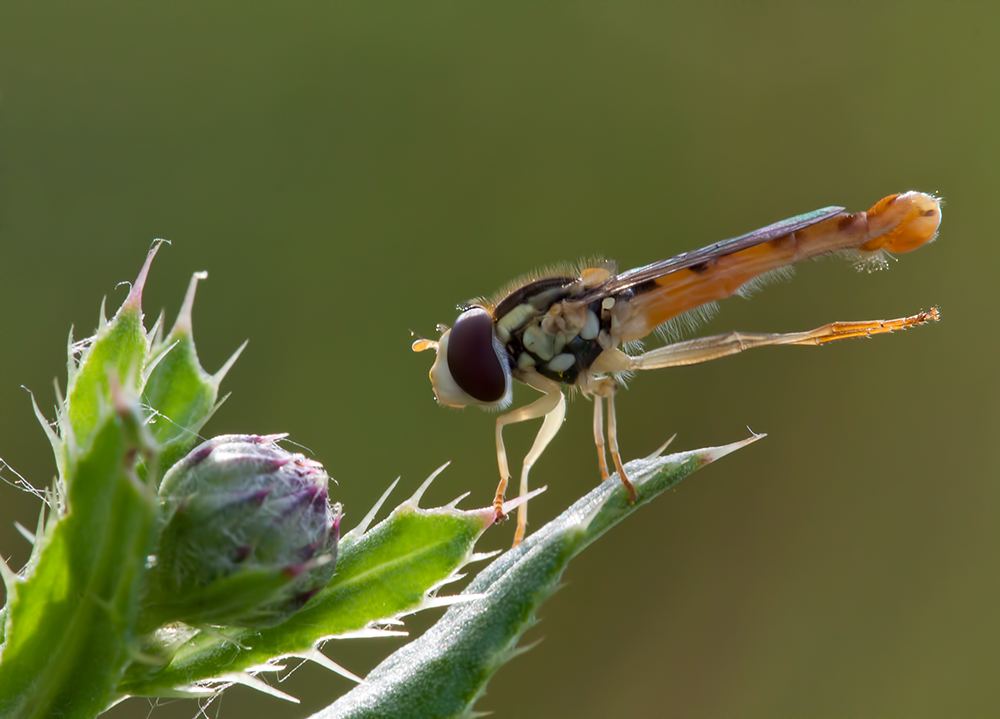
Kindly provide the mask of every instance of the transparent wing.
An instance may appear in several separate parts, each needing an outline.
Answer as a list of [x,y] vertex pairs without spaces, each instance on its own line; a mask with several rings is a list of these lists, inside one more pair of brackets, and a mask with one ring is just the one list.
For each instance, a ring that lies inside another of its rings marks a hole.
[[793,217],[740,236],[720,241],[694,251],[682,253],[670,258],[624,272],[612,278],[587,293],[584,298],[588,301],[617,293],[641,283],[684,269],[695,267],[716,258],[728,255],[784,236],[831,218],[844,214],[846,210],[842,207],[831,206]]

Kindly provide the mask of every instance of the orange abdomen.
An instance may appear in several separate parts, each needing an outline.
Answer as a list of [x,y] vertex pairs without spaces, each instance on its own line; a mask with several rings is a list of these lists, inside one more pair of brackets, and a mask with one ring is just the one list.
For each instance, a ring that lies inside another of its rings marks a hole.
[[941,220],[940,201],[926,193],[908,192],[884,197],[868,211],[832,217],[799,230],[745,249],[716,257],[694,268],[678,270],[654,279],[657,288],[639,295],[628,302],[627,312],[618,322],[618,337],[624,341],[640,339],[668,320],[710,302],[726,298],[754,279],[799,261],[838,251],[857,251],[859,259],[881,252],[908,252],[934,239]]

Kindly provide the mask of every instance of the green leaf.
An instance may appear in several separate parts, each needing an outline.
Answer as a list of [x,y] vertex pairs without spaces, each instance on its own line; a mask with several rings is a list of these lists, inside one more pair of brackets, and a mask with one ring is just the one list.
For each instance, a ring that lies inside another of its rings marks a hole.
[[[416,493],[371,530],[365,531],[385,496],[360,525],[341,539],[336,573],[330,583],[308,605],[279,626],[262,630],[226,631],[225,638],[217,632],[201,632],[174,651],[165,638],[159,651],[170,658],[163,668],[134,667],[119,687],[120,693],[136,696],[178,696],[186,688],[194,692],[208,684],[232,681],[235,673],[253,670],[280,657],[296,656],[313,660],[353,677],[320,654],[316,646],[328,638],[380,633],[378,625],[427,607],[448,604],[452,599],[431,596],[435,589],[453,578],[460,568],[479,557],[471,553],[475,543],[495,517],[492,508],[470,511],[456,510],[451,506],[421,510],[416,504],[436,472]],[[156,654],[156,647],[147,650]]]
[[106,709],[130,659],[135,640],[132,631],[136,617],[141,579],[152,542],[157,508],[155,491],[139,480],[132,467],[137,453],[150,451],[141,441],[143,420],[135,406],[120,407],[113,413],[108,407],[95,424],[90,449],[70,462],[67,501],[64,517],[52,517],[38,541],[44,545],[34,563],[29,563],[26,579],[5,573],[8,584],[7,628],[0,672],[0,717],[91,717]]
[[143,399],[153,416],[150,423],[150,430],[161,446],[161,476],[200,440],[199,432],[217,408],[219,385],[244,348],[245,342],[215,375],[208,374],[200,365],[193,337],[192,312],[198,280],[207,278],[207,273],[201,272],[193,275],[174,326],[164,340],[157,340],[151,351],[150,369],[143,390]]
[[141,381],[141,373],[145,365],[150,348],[150,343],[144,328],[141,304],[143,290],[151,263],[161,243],[157,241],[152,248],[128,296],[110,323],[106,321],[102,305],[99,326],[95,336],[81,343],[83,348],[78,364],[70,357],[66,412],[75,446],[86,447],[106,409],[113,404],[111,393],[113,383],[138,391]]
[[563,571],[572,558],[619,521],[696,470],[760,437],[756,437],[720,448],[712,448],[632,462],[628,465],[639,499],[630,505],[616,475],[572,505],[568,510],[483,570],[462,594],[474,599],[454,606],[423,636],[394,653],[368,675],[365,682],[319,713],[313,719],[396,719],[426,717],[474,717],[473,705],[485,691],[488,680],[503,663],[520,652],[515,646],[525,630],[535,622],[535,611],[558,587]]

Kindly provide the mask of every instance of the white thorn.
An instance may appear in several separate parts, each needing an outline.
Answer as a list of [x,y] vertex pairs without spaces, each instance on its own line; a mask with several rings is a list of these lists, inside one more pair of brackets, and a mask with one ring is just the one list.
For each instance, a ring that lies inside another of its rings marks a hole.
[[427,590],[427,594],[433,596],[442,587],[461,580],[467,575],[457,572],[431,585]]
[[384,503],[401,479],[397,478],[389,487],[377,501],[370,511],[365,516],[358,525],[343,536],[340,541],[342,542],[349,537],[354,538],[361,538],[367,530]]
[[423,495],[437,476],[446,468],[450,465],[450,461],[448,461],[435,470],[420,486],[416,491],[404,504],[408,504],[415,508],[419,507],[419,502]]
[[108,323],[106,316],[106,296],[102,298],[99,316],[98,331],[106,327]]
[[193,329],[192,317],[193,307],[197,285],[199,280],[207,279],[208,273],[204,271],[193,273],[180,310],[171,333],[179,329],[191,333]]
[[3,581],[8,595],[8,607],[11,603],[13,597],[16,597],[16,585],[22,580],[17,574],[12,571],[2,556],[0,554],[0,577]]
[[34,412],[37,419],[50,442],[54,454],[57,460],[57,464],[61,464],[60,451],[62,447],[62,441],[57,435],[48,421],[41,412],[35,399],[33,392],[28,390],[31,400]]
[[284,655],[270,658],[260,664],[250,666],[245,668],[244,671],[252,676],[256,676],[261,673],[267,672],[274,673],[284,671],[287,667],[279,661],[295,655]]
[[447,509],[456,509],[458,503],[462,500],[469,496],[472,492],[466,492],[461,495],[452,501],[442,507],[442,508]]
[[213,681],[230,682],[244,685],[275,697],[281,699],[298,704],[300,700],[279,690],[254,676],[240,672],[240,673],[225,674],[213,679]]
[[74,354],[74,350],[73,327],[71,326],[68,336],[67,345],[67,392],[72,388],[78,368]]
[[[55,516],[60,517],[65,514],[66,502],[65,496],[66,492],[65,484],[61,477],[57,477],[54,486],[45,490],[43,500],[50,512],[55,513]],[[43,507],[40,516],[40,523],[43,518],[41,514],[44,514],[45,507]],[[42,532],[36,532],[37,535]]]
[[29,543],[33,545],[36,540],[36,535],[18,522],[16,520],[14,523],[15,528]]
[[547,485],[541,487],[526,494],[504,502],[502,506],[502,510],[504,514],[509,514],[514,509],[547,490]]
[[181,685],[170,689],[171,695],[180,698],[213,698],[218,696],[219,690],[208,687],[193,685]]
[[162,331],[164,316],[164,312],[162,309],[153,325],[147,334],[147,340],[154,351],[157,351],[162,342]]
[[[205,441],[205,437],[200,434],[202,428],[207,424],[218,410],[226,401],[232,393],[228,393],[216,402],[216,403],[203,417],[191,425],[184,427],[179,425],[165,415],[151,408],[151,414],[147,419],[147,423],[151,423],[158,417],[162,417],[176,426],[183,432],[192,435],[201,441]],[[288,435],[276,435],[280,439]]]
[[646,457],[644,461],[650,461],[659,458],[662,454],[676,438],[677,434],[672,435],[666,442],[651,454],[647,457]]
[[176,341],[160,353],[158,353],[150,363],[143,368],[141,375],[142,388],[145,388],[146,383],[158,364],[166,357],[169,352],[177,346],[178,342]]
[[228,399],[231,395],[231,392],[225,395],[220,399],[216,403],[203,418],[187,429],[196,434],[202,429],[202,428],[214,415]]
[[361,678],[330,659],[320,651],[316,647],[296,655],[314,662],[325,668],[360,684],[365,681]]
[[395,636],[408,636],[409,632],[405,631],[389,630],[376,627],[366,627],[361,629],[342,633],[327,638],[332,639],[377,638]]
[[60,386],[58,378],[54,378],[53,381],[54,387],[54,391],[56,396],[57,404],[57,416],[63,405],[65,400]]
[[[43,498],[42,504],[40,509],[39,516],[34,534],[35,537],[43,536],[46,524],[46,508],[51,508],[55,506],[54,503],[50,504],[51,498],[47,491],[46,494]],[[35,543],[33,546],[33,552],[38,545]]]
[[217,386],[220,385],[226,375],[235,363],[248,344],[248,340],[245,340],[235,352],[230,357],[223,366],[212,376],[212,380]]
[[509,650],[506,659],[508,661],[525,653],[531,650],[540,644],[544,638],[540,638],[524,646],[516,646]]
[[706,448],[702,450],[698,453],[702,459],[708,462],[713,462],[727,455],[768,436],[764,433],[759,434],[755,433],[752,436],[746,439],[723,446]]
[[442,607],[448,607],[455,604],[467,603],[485,598],[486,594],[476,593],[478,594],[463,594],[440,597],[429,597],[423,600],[419,606],[411,612],[406,613],[408,614],[427,609]]
[[498,555],[503,551],[498,549],[490,552],[476,553],[471,554],[465,563],[466,564],[486,560]]

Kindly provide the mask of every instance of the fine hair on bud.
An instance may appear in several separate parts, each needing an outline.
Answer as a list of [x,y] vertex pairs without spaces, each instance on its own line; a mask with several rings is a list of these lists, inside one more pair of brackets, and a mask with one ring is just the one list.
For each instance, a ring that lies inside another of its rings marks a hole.
[[298,453],[287,452],[276,443],[283,435],[223,435],[207,441],[193,449],[167,472],[159,490],[162,530],[143,603],[145,630],[175,621],[255,628],[278,625],[301,607],[329,582],[335,570],[341,509],[328,497],[329,477],[321,464]]

